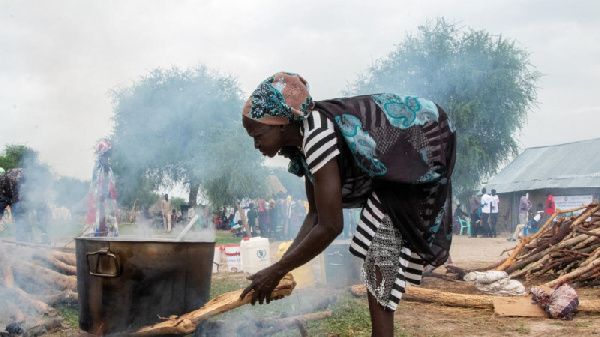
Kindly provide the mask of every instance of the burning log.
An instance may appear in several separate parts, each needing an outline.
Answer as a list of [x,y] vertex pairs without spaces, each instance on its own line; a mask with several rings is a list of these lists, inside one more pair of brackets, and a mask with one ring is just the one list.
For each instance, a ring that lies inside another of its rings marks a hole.
[[[56,254],[61,252],[51,252],[43,254],[37,252],[34,257],[36,259],[45,262],[48,266],[56,270],[61,273],[68,275],[76,275],[76,265],[73,260],[73,263],[65,262],[65,259],[59,259],[57,256],[59,256],[63,258],[67,255],[75,255],[71,254],[61,253],[61,255]],[[68,261],[70,259],[66,259]]]
[[76,291],[77,287],[77,280],[76,276],[69,276],[30,262],[24,262],[13,266],[13,270],[22,277],[34,280],[35,281],[40,281],[45,284],[55,287],[57,287],[62,290],[72,290]]
[[[202,308],[178,317],[169,318],[164,321],[151,326],[144,327],[134,332],[133,335],[181,334],[192,334],[196,329],[198,323],[215,316],[241,306],[251,303],[252,293],[247,294],[243,299],[239,299],[244,289],[239,290],[225,293],[216,297],[205,304]],[[271,295],[272,298],[282,298],[291,294],[296,284],[291,274],[287,274],[273,291]]]
[[[23,328],[26,335],[40,335],[35,331],[49,331],[61,325],[61,320],[56,309],[51,306],[56,303],[74,303],[77,299],[77,285],[76,276],[72,276],[74,269],[75,257],[73,253],[54,249],[46,245],[31,244],[6,240],[0,240],[0,293],[5,300],[1,305],[3,308],[0,312],[4,320],[12,322]],[[54,294],[48,293],[48,289],[59,289]]]

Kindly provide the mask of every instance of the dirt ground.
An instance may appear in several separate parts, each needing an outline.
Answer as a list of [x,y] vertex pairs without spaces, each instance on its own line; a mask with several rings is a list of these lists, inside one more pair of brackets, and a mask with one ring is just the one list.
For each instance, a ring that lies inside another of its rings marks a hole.
[[[545,318],[515,317],[502,317],[495,314],[493,310],[447,307],[436,304],[409,302],[401,302],[395,315],[397,325],[401,331],[410,336],[519,336],[523,335],[548,337],[573,335],[582,336],[600,336],[600,315],[588,315],[581,313],[577,313],[572,321],[557,320]],[[451,251],[452,264],[462,268],[476,268],[485,267],[497,262],[509,255],[502,252],[515,246],[515,242],[507,242],[508,233],[498,238],[469,238],[465,236],[454,236]],[[451,282],[435,278],[425,278],[422,287],[458,293],[473,294],[482,294],[471,285],[465,282]],[[576,289],[581,299],[591,299],[600,300],[600,289]],[[542,282],[534,280],[526,282],[521,280],[527,288]],[[435,271],[441,273],[445,270],[443,266]]]
[[[559,320],[535,317],[502,317],[495,314],[493,310],[451,307],[444,306],[434,303],[425,303],[401,301],[395,314],[395,325],[399,335],[404,336],[540,336],[548,337],[559,336],[600,336],[600,314],[591,315],[577,312],[572,321]],[[451,258],[454,265],[465,269],[482,268],[498,262],[509,254],[505,251],[514,247],[516,243],[507,241],[508,233],[504,233],[500,238],[469,238],[465,236],[455,236],[451,250]],[[426,277],[423,281],[422,287],[451,292],[467,294],[481,294],[470,284],[460,281],[447,281],[437,278]],[[600,300],[600,289],[587,289],[576,289],[580,298]],[[271,242],[271,259],[274,261],[280,242]],[[61,331],[47,336],[72,336],[74,331]],[[530,286],[543,283],[541,280],[532,280],[524,283],[528,290]],[[77,336],[91,336],[78,330]],[[444,266],[438,268],[435,272],[444,273]]]

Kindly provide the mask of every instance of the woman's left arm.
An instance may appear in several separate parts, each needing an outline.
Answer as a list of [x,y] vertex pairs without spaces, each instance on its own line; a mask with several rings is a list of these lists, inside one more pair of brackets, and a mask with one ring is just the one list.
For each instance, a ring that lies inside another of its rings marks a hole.
[[270,303],[270,294],[283,276],[292,270],[308,262],[326,249],[331,243],[343,230],[341,183],[338,167],[337,160],[333,159],[328,162],[313,175],[314,181],[313,188],[314,208],[312,202],[309,211],[309,217],[314,217],[316,212],[317,223],[306,234],[304,238],[300,241],[276,263],[251,276],[252,283],[244,291],[241,296],[242,298],[253,289],[255,290],[252,299],[252,305],[257,301],[262,304],[264,300]]

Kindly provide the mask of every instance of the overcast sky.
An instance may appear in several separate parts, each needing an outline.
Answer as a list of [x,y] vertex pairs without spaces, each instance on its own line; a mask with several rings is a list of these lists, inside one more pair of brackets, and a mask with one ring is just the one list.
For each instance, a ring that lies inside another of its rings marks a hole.
[[464,1],[447,0],[333,1],[320,0],[280,1],[212,1],[90,0],[54,1],[0,0],[0,151],[8,144],[24,144],[39,152],[42,161],[48,163],[56,174],[91,180],[95,142],[111,133],[113,114],[109,90],[128,85],[154,68],[175,66],[184,69],[201,65],[238,78],[244,92],[248,95],[265,77],[282,70],[299,73],[308,79],[314,99],[336,98],[344,88],[377,60],[387,56],[408,32],[414,33],[419,25],[442,16],[451,22],[514,40],[531,54],[530,61],[544,76],[539,83],[539,105],[534,108],[519,140],[523,148],[598,138],[600,122],[600,50],[600,1],[589,0],[549,1],[506,0]]

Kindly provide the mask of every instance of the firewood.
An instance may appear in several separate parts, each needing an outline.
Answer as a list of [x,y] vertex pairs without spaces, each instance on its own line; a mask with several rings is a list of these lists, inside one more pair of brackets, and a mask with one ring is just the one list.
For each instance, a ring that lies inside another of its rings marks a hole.
[[77,287],[77,280],[76,276],[68,276],[30,262],[24,262],[13,265],[14,272],[23,277],[33,280],[38,280],[50,285],[55,286],[63,290],[68,289],[76,291]]
[[550,259],[550,255],[546,255],[541,259],[535,262],[528,265],[524,268],[518,271],[512,272],[514,273],[509,274],[510,277],[515,278],[519,277],[523,275],[524,275],[532,270],[541,266]]
[[51,316],[55,316],[59,313],[57,310],[45,303],[34,298],[29,294],[20,288],[16,286],[10,289],[13,293],[19,296],[19,301],[26,303],[21,307],[29,307],[33,308],[37,311],[45,315]]
[[[557,244],[553,246],[551,246],[546,250],[533,255],[517,263],[510,265],[506,265],[503,270],[510,274],[516,270],[520,269],[526,265],[532,262],[536,261],[549,254],[560,249],[564,249],[575,246],[576,247],[578,243],[585,241],[591,237],[585,234],[583,234],[576,237],[566,240],[564,240]],[[592,231],[595,233],[600,233],[600,228]],[[499,270],[502,266],[494,270]]]
[[[537,251],[528,257],[516,263],[515,262],[522,249],[529,243],[541,237],[545,234],[544,232],[558,215],[567,212],[572,212],[586,208],[586,210],[580,215],[576,217],[574,221],[570,224],[570,228],[574,228],[581,224],[593,214],[594,214],[600,209],[600,205],[596,203],[589,204],[590,205],[564,211],[563,210],[559,210],[549,218],[543,226],[532,236],[528,238],[523,238],[517,247],[513,251],[509,257],[504,263],[493,270],[506,271],[510,274],[515,271],[534,261],[537,261],[544,256],[560,248],[572,247],[584,241],[588,243],[591,235],[579,235],[570,239],[562,240],[558,243],[554,245],[548,244],[548,248],[542,251]],[[589,232],[596,233],[600,233],[600,232],[595,229]]]
[[77,303],[78,297],[78,292],[71,290],[65,290],[56,294],[48,295],[33,295],[33,297],[49,305],[53,305],[59,303]]
[[554,287],[558,284],[566,282],[570,282],[570,280],[574,279],[579,276],[587,272],[592,270],[597,267],[600,267],[600,249],[598,249],[594,255],[590,257],[584,262],[588,262],[583,266],[573,271],[554,280],[547,283],[547,286]]
[[74,264],[66,263],[62,260],[56,257],[59,256],[63,258],[64,254],[60,255],[56,254],[56,252],[40,252],[33,255],[34,259],[39,260],[43,262],[50,268],[58,272],[69,275],[76,275],[76,267]]
[[[178,317],[169,318],[164,321],[151,326],[144,327],[132,333],[132,335],[146,335],[169,334],[189,334],[194,332],[198,323],[215,316],[241,306],[251,303],[252,297],[252,292],[248,294],[242,299],[240,299],[243,289],[225,293],[214,298],[208,302],[201,308]],[[279,283],[273,291],[271,295],[272,298],[279,298],[289,296],[292,292],[296,284],[291,274],[287,274]]]

